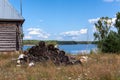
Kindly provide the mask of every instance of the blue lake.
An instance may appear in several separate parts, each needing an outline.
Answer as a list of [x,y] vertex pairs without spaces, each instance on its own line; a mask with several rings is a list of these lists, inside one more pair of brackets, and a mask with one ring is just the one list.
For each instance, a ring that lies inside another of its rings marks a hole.
[[[97,49],[97,45],[93,44],[73,44],[71,45],[58,45],[58,48],[61,50],[63,50],[67,52],[68,53],[72,54],[85,53],[83,52],[88,53],[92,50],[93,50]],[[24,45],[23,48],[23,50],[28,50],[26,49],[33,47],[31,46]]]

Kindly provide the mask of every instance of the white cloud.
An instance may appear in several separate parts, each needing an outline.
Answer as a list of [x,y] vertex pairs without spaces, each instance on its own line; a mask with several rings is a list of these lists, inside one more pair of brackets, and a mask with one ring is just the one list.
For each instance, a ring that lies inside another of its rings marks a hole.
[[36,31],[35,30],[31,31],[27,34],[34,35],[40,34],[40,31]]
[[28,35],[23,37],[25,38],[23,39],[32,39],[32,36]]
[[30,36],[27,36],[25,37],[30,38],[31,35],[31,37],[39,38],[46,39],[51,35],[39,28],[30,28],[26,31],[28,31],[28,34],[26,34]]
[[81,29],[80,32],[82,34],[86,34],[88,29]]
[[39,38],[43,38],[46,39],[51,35],[46,33],[42,33],[38,35]]
[[37,35],[41,33],[42,32],[43,32],[41,29],[37,28],[29,28],[28,31],[29,31],[28,34],[31,35]]
[[[96,23],[100,18],[96,18],[92,19],[89,19],[88,22],[92,24]],[[114,24],[116,19],[117,18],[112,18],[112,20],[109,19],[107,22],[109,23],[113,22],[111,23]]]
[[55,40],[64,40],[63,37],[59,36],[55,38],[57,39]]
[[88,22],[92,24],[96,23],[100,18],[97,18],[93,19],[89,19]]
[[111,26],[114,27],[115,22],[116,18],[112,18],[112,22]]
[[39,28],[28,28],[27,31],[29,31],[36,30],[34,31],[42,30]]
[[87,29],[82,29],[78,31],[69,31],[60,33],[60,35],[67,36],[78,36],[82,34],[86,34],[87,33]]
[[[110,19],[106,22],[111,23],[112,22],[111,26],[114,27],[115,22],[116,18],[112,18],[110,21]],[[95,25],[93,25],[93,30],[91,31],[96,32],[97,31],[95,27]]]
[[66,31],[68,32],[64,32],[60,33],[60,35],[69,36],[76,36],[80,35],[80,31]]
[[112,23],[114,24],[116,19],[117,18],[112,18]]

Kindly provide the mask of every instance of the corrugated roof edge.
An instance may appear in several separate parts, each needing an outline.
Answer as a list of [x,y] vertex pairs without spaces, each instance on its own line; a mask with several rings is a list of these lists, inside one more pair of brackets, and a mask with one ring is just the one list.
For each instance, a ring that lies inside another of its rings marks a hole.
[[21,22],[23,25],[23,22],[26,20],[24,19],[4,19],[0,18],[0,22]]
[[8,5],[16,11],[17,15],[21,17],[21,19],[25,19],[24,18],[19,12],[18,14],[19,10],[18,12],[8,1]]

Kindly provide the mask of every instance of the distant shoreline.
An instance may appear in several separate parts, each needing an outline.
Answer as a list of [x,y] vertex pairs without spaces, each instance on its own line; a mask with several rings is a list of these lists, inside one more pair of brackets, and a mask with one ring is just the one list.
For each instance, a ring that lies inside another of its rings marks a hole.
[[[44,41],[48,44],[52,44],[57,45],[55,44],[60,45],[65,45],[78,44],[97,44],[97,41],[56,41],[52,40],[50,41],[49,39],[48,41]],[[33,45],[31,46],[38,44],[39,42],[39,40],[24,40],[23,43],[23,45],[29,45],[27,46],[31,45],[29,46]]]

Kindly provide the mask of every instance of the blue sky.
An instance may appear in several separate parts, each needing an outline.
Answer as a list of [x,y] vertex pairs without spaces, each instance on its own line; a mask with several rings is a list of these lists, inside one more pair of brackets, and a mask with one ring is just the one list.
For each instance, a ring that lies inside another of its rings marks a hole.
[[[94,40],[93,34],[95,31],[95,29],[93,23],[97,21],[100,17],[105,17],[107,16],[113,18],[113,22],[115,19],[115,17],[116,13],[120,11],[120,0],[22,0],[23,6],[23,16],[25,19],[25,21],[23,25],[24,37],[25,40],[33,39],[36,40],[72,40],[79,41]],[[19,0],[9,0],[12,5],[19,11],[20,11],[20,5]]]

